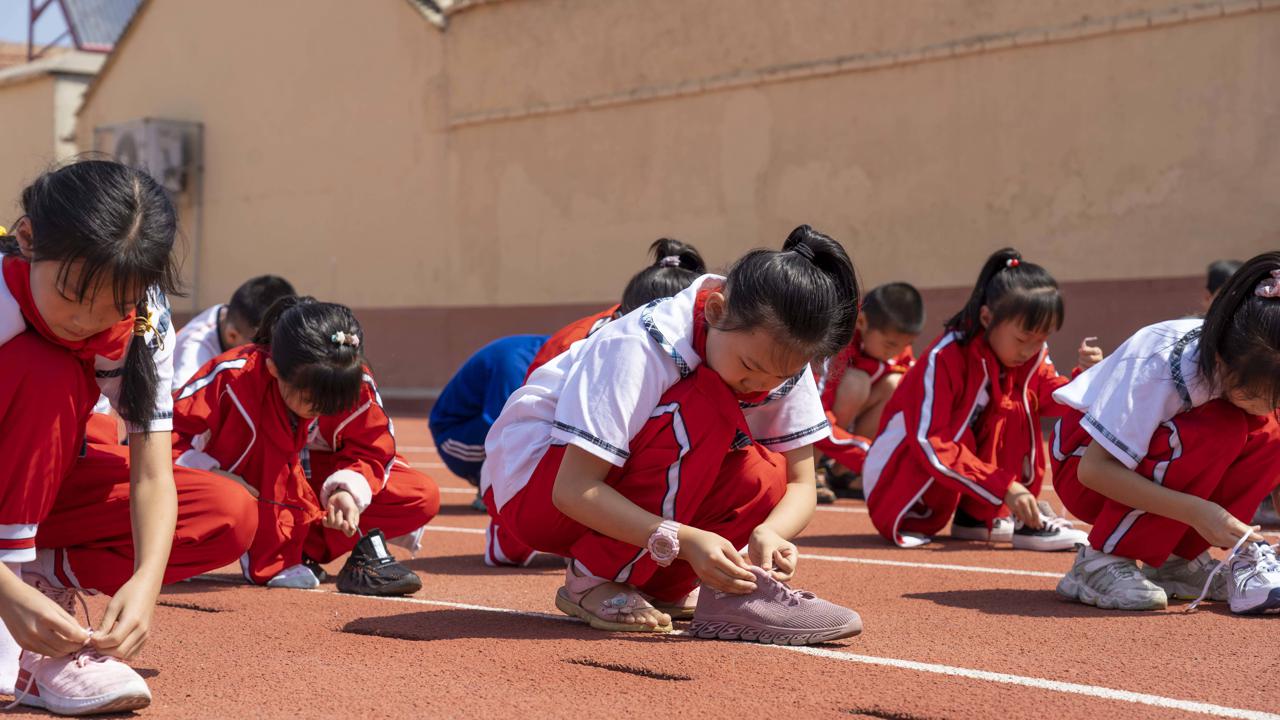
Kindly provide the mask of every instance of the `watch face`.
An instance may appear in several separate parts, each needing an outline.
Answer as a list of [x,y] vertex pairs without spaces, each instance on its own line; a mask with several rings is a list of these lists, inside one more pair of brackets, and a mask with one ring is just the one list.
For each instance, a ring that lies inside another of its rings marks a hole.
[[666,557],[673,555],[675,551],[675,544],[670,537],[660,536],[652,539],[652,552],[656,555]]

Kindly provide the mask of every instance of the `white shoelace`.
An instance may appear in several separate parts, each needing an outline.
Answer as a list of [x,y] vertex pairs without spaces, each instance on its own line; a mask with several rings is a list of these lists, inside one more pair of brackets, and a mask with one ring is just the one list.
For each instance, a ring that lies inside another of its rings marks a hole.
[[1224,561],[1213,568],[1206,580],[1201,592],[1198,598],[1188,605],[1184,612],[1188,613],[1194,612],[1207,596],[1209,593],[1211,584],[1218,573],[1229,566],[1236,556],[1241,548],[1250,538],[1252,531],[1246,533],[1237,541]]
[[[26,684],[20,691],[15,687],[14,699],[2,709],[8,711],[15,709],[22,701],[28,697],[35,683],[35,673],[28,670]],[[74,662],[81,667],[89,661],[98,661],[99,657],[91,657],[89,652],[89,640],[86,640],[85,645],[79,650],[74,653]],[[91,622],[91,618],[87,604],[82,594],[74,590],[66,589],[68,592],[72,592],[79,601],[89,625],[88,631],[90,640],[94,632]],[[21,672],[21,659],[20,661],[20,674]],[[23,652],[27,652],[24,648]]]

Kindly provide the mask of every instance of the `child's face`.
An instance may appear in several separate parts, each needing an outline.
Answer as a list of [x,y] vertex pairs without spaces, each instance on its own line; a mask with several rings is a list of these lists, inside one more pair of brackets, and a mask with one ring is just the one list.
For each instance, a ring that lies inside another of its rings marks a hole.
[[[119,322],[134,308],[131,303],[123,314],[115,304],[110,278],[100,276],[96,285],[80,300],[75,299],[75,291],[78,287],[83,263],[73,263],[61,279],[63,263],[56,261],[31,262],[30,282],[33,300],[42,319],[59,338],[69,341],[83,341]],[[25,257],[32,257],[30,222],[24,218],[15,229],[20,246]]]
[[762,329],[727,332],[715,328],[725,316],[724,295],[714,292],[707,300],[706,313],[709,324],[705,361],[735,393],[746,394],[768,391],[781,385],[804,369],[810,359],[789,351],[778,343],[771,334]]
[[289,410],[298,417],[305,420],[310,420],[319,416],[306,394],[280,378],[277,367],[272,359],[268,358],[267,365],[269,372],[277,379],[282,398]]
[[1039,330],[1028,330],[1015,320],[1001,322],[992,327],[991,323],[992,315],[987,307],[983,306],[980,312],[980,320],[986,331],[986,339],[1001,364],[1007,367],[1018,367],[1028,362],[1040,353],[1051,332]]
[[862,344],[862,352],[868,356],[882,362],[891,361],[899,355],[915,341],[916,335],[901,332],[893,328],[879,329],[869,328],[865,316],[859,314],[858,327],[861,332]]

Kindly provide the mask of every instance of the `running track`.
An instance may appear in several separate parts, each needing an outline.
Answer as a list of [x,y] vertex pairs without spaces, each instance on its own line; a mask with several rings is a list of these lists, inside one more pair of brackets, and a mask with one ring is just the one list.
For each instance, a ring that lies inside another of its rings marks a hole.
[[[338,595],[330,583],[317,591],[266,590],[239,585],[234,567],[170,589],[162,596],[149,646],[135,664],[151,684],[156,702],[140,715],[168,718],[251,717],[477,717],[736,718],[769,716],[895,718],[1245,718],[1279,720],[1280,618],[1237,618],[1215,604],[1189,615],[1178,605],[1163,613],[1111,613],[1061,602],[1053,593],[1057,578],[1070,564],[1070,555],[1022,552],[980,543],[941,542],[916,550],[893,550],[875,536],[861,503],[847,501],[819,512],[799,543],[803,554],[796,585],[859,610],[867,627],[862,637],[814,648],[785,648],[669,637],[598,633],[562,617],[551,602],[564,571],[549,557],[524,570],[492,570],[481,565],[484,517],[470,510],[471,491],[441,467],[422,419],[397,420],[402,453],[442,484],[444,508],[427,533],[424,551],[408,564],[424,576],[425,589],[410,599],[388,600]],[[92,598],[95,620],[104,601]]]

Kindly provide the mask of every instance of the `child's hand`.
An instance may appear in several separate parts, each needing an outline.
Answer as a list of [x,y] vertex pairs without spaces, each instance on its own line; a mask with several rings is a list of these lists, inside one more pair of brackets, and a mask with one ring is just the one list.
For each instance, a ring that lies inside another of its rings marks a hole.
[[703,583],[714,590],[736,594],[745,594],[756,590],[755,575],[750,572],[747,562],[730,542],[717,534],[684,525],[680,530],[680,558],[688,562]]
[[1221,506],[1211,501],[1204,500],[1198,506],[1190,524],[1205,540],[1215,547],[1230,548],[1246,534],[1250,534],[1250,541],[1263,541],[1264,539],[1259,532],[1260,528],[1256,526],[1249,526],[1232,515]]
[[350,493],[344,490],[338,490],[331,495],[328,501],[327,513],[323,521],[324,527],[341,531],[350,538],[358,530],[360,518],[360,511],[355,499]]
[[762,524],[754,530],[749,540],[748,553],[750,562],[770,572],[774,578],[782,582],[787,582],[794,576],[798,559],[798,551],[795,545],[782,537],[776,531]]
[[137,655],[146,643],[156,599],[160,591],[159,578],[154,582],[136,574],[115,593],[108,605],[98,632],[94,634],[90,642],[102,654],[127,660]]
[[1005,497],[1005,505],[1012,511],[1013,515],[1025,525],[1037,530],[1043,526],[1036,498],[1027,488],[1017,481],[1011,483]]
[[1104,356],[1103,352],[1101,348],[1092,344],[1097,341],[1098,337],[1085,337],[1078,349],[1078,366],[1085,371],[1103,360]]
[[89,641],[89,633],[68,613],[38,590],[15,579],[12,593],[7,597],[0,597],[0,617],[19,646],[29,651],[52,657],[61,657],[81,649]]
[[238,475],[228,472],[220,470],[212,470],[213,473],[231,480],[244,488],[255,499],[260,497],[260,492]]

